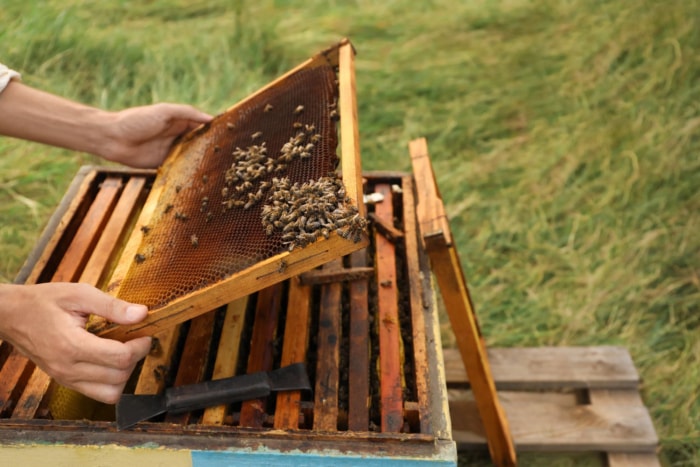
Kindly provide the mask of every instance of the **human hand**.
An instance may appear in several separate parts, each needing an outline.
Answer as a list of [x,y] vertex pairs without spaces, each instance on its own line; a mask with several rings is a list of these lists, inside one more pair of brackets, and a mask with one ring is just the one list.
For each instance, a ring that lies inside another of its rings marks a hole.
[[110,296],[87,284],[65,283],[46,283],[34,285],[0,284],[0,338],[8,341],[59,383],[99,401],[112,404],[117,402],[136,364],[150,352],[151,337],[141,337],[124,343],[114,340],[101,338],[88,332],[85,328],[89,314],[96,314],[118,324],[132,324],[142,321],[148,313],[144,305],[133,305]]
[[163,103],[131,108],[116,112],[111,112],[85,105],[12,81],[0,95],[0,134],[90,153],[134,167],[144,168],[157,167],[164,159],[175,138],[181,134],[211,120],[211,116],[187,105]]
[[174,140],[178,136],[197,127],[203,123],[209,122],[213,117],[190,106],[175,104],[161,103],[152,105],[130,108],[112,114],[112,119],[106,132],[109,137],[109,143],[105,145],[104,151],[101,155],[107,159],[134,167],[144,168],[155,167],[161,164]]

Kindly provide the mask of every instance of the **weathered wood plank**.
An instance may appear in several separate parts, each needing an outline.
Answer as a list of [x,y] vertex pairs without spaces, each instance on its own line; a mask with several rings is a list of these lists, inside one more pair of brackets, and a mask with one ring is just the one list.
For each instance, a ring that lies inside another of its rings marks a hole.
[[[282,303],[283,283],[279,283],[262,290],[258,294],[249,355],[247,367],[247,372],[252,373],[262,371],[269,371],[273,369],[274,351],[273,347]],[[261,398],[243,402],[241,409],[240,425],[246,427],[261,428],[266,420],[267,412],[267,398]]]
[[[77,225],[75,221],[80,213],[87,208],[92,201],[92,194],[97,176],[97,172],[84,167],[80,172],[62,200],[58,208],[58,212],[62,213],[61,217],[52,216],[37,246],[41,251],[34,250],[18,275],[18,283],[34,284],[38,282],[51,262],[56,260],[56,253],[63,238],[69,227]],[[31,271],[26,270],[31,266]]]
[[457,339],[457,344],[467,371],[471,376],[471,384],[487,434],[489,449],[493,462],[500,466],[513,466],[517,464],[515,451],[509,425],[498,399],[489,364],[485,343],[482,337],[459,257],[453,242],[443,203],[440,197],[428,152],[426,139],[422,138],[409,142],[409,149],[416,183],[417,201],[416,211],[422,240],[430,259],[432,269],[437,280],[450,322]]
[[0,416],[7,416],[20,395],[24,387],[31,375],[35,365],[17,350],[13,350],[0,371]]
[[112,213],[105,227],[100,231],[94,232],[97,236],[97,243],[90,255],[80,277],[80,281],[99,287],[105,275],[110,270],[111,259],[115,257],[126,232],[133,222],[134,211],[142,204],[138,202],[145,196],[144,187],[146,183],[146,177],[131,177],[127,182]]
[[[191,321],[181,358],[180,363],[174,384],[175,387],[201,382],[205,376],[204,374],[211,347],[211,340],[214,328],[216,317],[216,311],[212,311],[199,316]],[[180,414],[167,414],[165,418],[166,422],[185,425],[189,423],[193,412],[185,412]]]
[[[303,285],[299,279],[295,277],[289,280],[289,288],[283,346],[280,366],[284,366],[305,361],[308,346],[311,302],[311,286]],[[301,391],[285,391],[277,394],[277,399],[274,420],[274,428],[288,430],[299,428]]]
[[661,467],[661,464],[656,454],[652,453],[607,453],[607,467]]
[[[248,304],[248,297],[244,297],[230,303],[227,307],[226,313],[222,327],[214,368],[212,376],[212,380],[235,376],[241,342],[241,334],[244,328],[246,311]],[[226,403],[205,409],[202,419],[202,424],[209,425],[219,425],[223,424],[228,406]]]
[[86,215],[82,220],[80,227],[72,240],[52,278],[52,282],[73,282],[77,281],[103,229],[108,220],[123,185],[120,177],[107,177],[102,183],[98,192]]
[[50,377],[42,370],[35,366],[30,377],[12,413],[11,418],[16,419],[31,419],[35,418],[42,408],[47,407],[49,401],[48,397],[52,392],[50,389],[54,383]]
[[180,324],[171,329],[165,330],[153,336],[154,345],[152,350],[146,357],[142,365],[134,392],[134,394],[145,395],[149,395],[160,394],[164,389],[165,383],[171,371],[175,370],[172,366],[173,359],[182,327]]
[[[317,362],[313,429],[319,431],[337,431],[338,419],[338,412],[340,349],[340,344],[342,340],[341,317],[341,297],[342,287],[340,283],[335,283],[322,286],[317,342]],[[336,270],[342,267],[341,259],[337,259],[323,266],[331,270]]]
[[325,269],[318,269],[304,273],[298,276],[302,285],[317,285],[338,282],[343,282],[356,281],[364,279],[368,279],[374,276],[374,269],[370,267],[353,267],[340,269],[336,271],[332,271]]
[[[572,388],[634,389],[638,387],[640,379],[630,355],[625,347],[605,346],[595,347],[552,347],[514,348],[489,348],[487,353],[496,387],[501,390]],[[458,349],[443,349],[447,386],[468,385],[468,378]]]
[[[380,362],[380,384],[381,428],[382,432],[400,432],[404,424],[403,410],[402,369],[400,351],[400,324],[398,314],[398,292],[396,266],[396,253],[395,246],[381,234],[375,234],[375,240],[376,258],[375,265],[377,277],[377,293],[378,313],[376,325],[378,325]],[[391,187],[387,184],[380,184],[375,187],[375,191],[384,195],[384,201],[375,205],[375,216],[387,223],[393,223],[393,205]]]
[[411,314],[411,325],[414,361],[414,372],[418,403],[418,409],[420,420],[420,433],[434,433],[430,417],[430,398],[428,381],[429,375],[429,364],[427,351],[426,328],[426,322],[424,316],[424,293],[418,254],[418,233],[415,209],[414,186],[412,177],[404,177],[402,181],[403,203],[403,221],[405,233],[404,237],[406,257],[406,268],[408,276]]
[[[369,311],[368,307],[369,293],[368,279],[352,281],[349,285],[349,304],[350,308],[349,325],[349,354],[348,383],[348,431],[367,431],[369,427],[369,403],[370,399],[369,386]],[[352,267],[364,267],[367,263],[367,251],[363,249],[350,254],[350,263]]]
[[[527,451],[574,452],[596,451],[609,452],[654,452],[657,447],[658,439],[649,418],[648,412],[638,398],[638,391],[622,390],[610,390],[616,392],[616,402],[627,400],[625,404],[615,405],[594,402],[591,398],[591,404],[580,404],[578,394],[557,392],[546,393],[501,391],[499,395],[510,424],[512,436],[518,450]],[[448,391],[453,427],[453,437],[460,449],[464,449],[485,444],[485,436],[472,394],[468,390],[454,389]]]

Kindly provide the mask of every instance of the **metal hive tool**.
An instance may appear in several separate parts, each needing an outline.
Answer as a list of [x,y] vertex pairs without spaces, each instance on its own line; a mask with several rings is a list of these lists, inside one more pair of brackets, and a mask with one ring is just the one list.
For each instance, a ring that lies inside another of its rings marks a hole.
[[[210,123],[184,137],[174,148],[159,171],[148,199],[106,288],[111,293],[127,301],[148,305],[150,312],[145,321],[134,326],[120,326],[95,318],[88,327],[92,332],[120,340],[153,334],[231,301],[342,256],[367,245],[363,205],[357,201],[361,191],[360,167],[354,86],[354,52],[348,40],[318,54],[218,116]],[[342,145],[340,159],[336,154],[339,124]],[[340,160],[342,178],[336,171]]]

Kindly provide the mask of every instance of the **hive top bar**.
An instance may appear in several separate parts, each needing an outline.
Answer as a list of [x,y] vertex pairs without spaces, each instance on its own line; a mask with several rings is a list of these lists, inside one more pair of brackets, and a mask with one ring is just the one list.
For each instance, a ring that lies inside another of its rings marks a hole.
[[[144,207],[107,288],[108,292],[128,301],[147,305],[151,311],[145,322],[130,328],[96,320],[90,326],[91,331],[122,340],[151,334],[367,245],[366,223],[357,202],[360,170],[342,170],[342,177],[335,172],[341,158],[359,158],[359,151],[338,155],[338,125],[351,127],[340,130],[342,135],[357,135],[353,76],[354,58],[350,42],[345,41],[318,54],[185,137],[175,146],[159,171]],[[359,160],[352,160],[352,167],[359,167]]]

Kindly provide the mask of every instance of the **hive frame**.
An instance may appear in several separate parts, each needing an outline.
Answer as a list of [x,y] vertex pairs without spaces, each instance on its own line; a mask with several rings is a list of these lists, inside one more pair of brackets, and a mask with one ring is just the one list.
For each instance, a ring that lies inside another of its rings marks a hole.
[[[359,242],[348,241],[334,233],[327,239],[321,238],[303,248],[283,252],[263,260],[216,283],[178,298],[150,312],[142,322],[132,325],[117,325],[98,318],[91,321],[87,329],[103,337],[124,341],[142,336],[154,334],[269,286],[365,247],[370,243],[365,233]],[[365,216],[364,205],[361,201],[362,187],[354,69],[354,50],[349,40],[345,39],[336,45],[314,56],[228,109],[228,112],[278,84],[297,71],[329,63],[338,67],[340,130],[340,164],[343,180],[350,203],[357,208],[361,216]],[[126,244],[105,289],[112,295],[119,296],[120,286],[128,271],[143,239],[143,232],[134,228]],[[155,210],[164,187],[157,179],[140,215],[136,225],[147,225]],[[182,147],[182,142],[173,148],[168,158],[158,172],[158,178],[166,177],[171,166],[168,162],[174,160]],[[198,130],[194,130],[182,140],[196,136]]]

